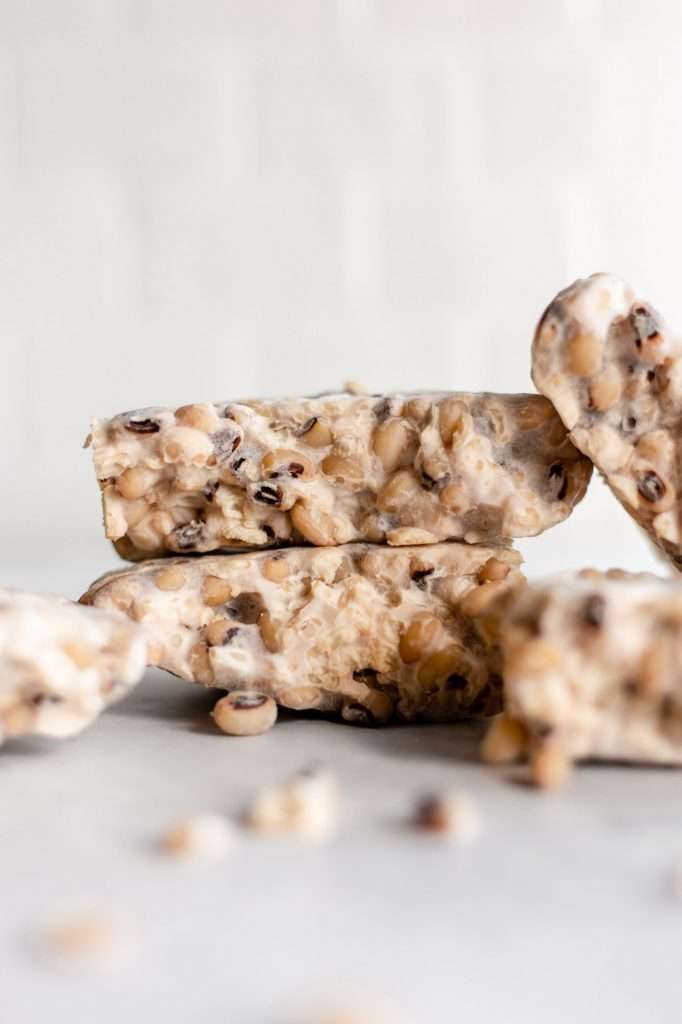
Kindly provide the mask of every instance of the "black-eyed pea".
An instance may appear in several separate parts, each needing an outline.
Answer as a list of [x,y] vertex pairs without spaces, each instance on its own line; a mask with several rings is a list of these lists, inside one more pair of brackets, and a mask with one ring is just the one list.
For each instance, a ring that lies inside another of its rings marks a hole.
[[494,557],[490,557],[478,571],[478,578],[479,582],[483,583],[491,581],[500,581],[506,579],[510,571],[510,566],[509,564]]
[[600,412],[607,411],[617,404],[621,397],[622,391],[621,376],[616,366],[609,366],[593,379],[589,388],[589,395],[591,407]]
[[204,604],[210,607],[214,607],[225,603],[232,597],[233,591],[232,587],[227,581],[213,575],[209,575],[203,580],[202,587],[202,597]]
[[389,418],[375,429],[373,440],[373,449],[380,461],[384,470],[389,474],[403,466],[409,465],[412,461],[417,449],[417,440],[414,430],[406,420],[398,418]]
[[463,598],[460,604],[461,611],[466,615],[473,618],[478,616],[486,610],[494,598],[501,593],[504,588],[504,582],[501,580],[493,580],[482,583],[470,589]]
[[457,674],[462,665],[462,648],[454,644],[428,655],[419,668],[417,675],[418,682],[426,690],[434,688],[439,683],[447,679],[452,675]]
[[213,405],[206,404],[192,404],[183,406],[177,409],[175,413],[176,422],[182,426],[192,428],[203,432],[207,434],[211,434],[217,430],[219,421]]
[[391,719],[393,712],[393,703],[388,695],[376,690],[371,690],[360,700],[350,700],[343,704],[341,712],[343,720],[351,724],[371,726],[385,724]]
[[318,510],[313,511],[299,501],[291,510],[291,520],[294,527],[302,535],[304,539],[317,546],[327,546],[335,544],[335,533],[332,517]]
[[208,648],[205,643],[197,643],[191,649],[189,653],[189,665],[193,680],[194,681],[204,685],[211,685],[214,681],[214,674],[209,654]]
[[421,492],[420,484],[413,469],[401,469],[392,476],[377,494],[376,503],[378,510],[382,512],[395,512],[402,508]]
[[646,468],[637,471],[635,475],[638,493],[641,499],[639,503],[641,508],[658,513],[671,508],[675,501],[675,491],[669,482],[655,470],[650,468]]
[[261,565],[261,571],[263,576],[271,582],[280,583],[284,581],[289,575],[289,566],[285,558],[272,557],[264,560]]
[[354,484],[362,481],[364,474],[362,465],[359,459],[355,457],[332,452],[322,460],[321,467],[325,475],[334,478],[337,482],[349,484]]
[[218,701],[212,712],[212,716],[217,726],[226,734],[238,736],[246,736],[263,734],[273,727],[277,719],[277,704],[271,697],[253,691],[233,691]]
[[506,675],[512,678],[523,678],[527,676],[540,675],[552,671],[560,666],[562,658],[561,649],[541,638],[534,638],[514,646],[508,651],[505,668]]
[[424,397],[416,397],[408,400],[405,404],[402,414],[419,427],[423,425],[431,410],[431,401]]
[[292,449],[276,449],[265,453],[261,463],[261,472],[264,477],[271,478],[286,476],[296,479],[308,480],[313,478],[316,474],[316,468],[313,462],[306,456]]
[[438,542],[438,537],[429,531],[415,527],[401,527],[397,529],[389,531],[386,535],[386,540],[388,545],[393,547],[430,545]]
[[596,336],[585,332],[576,332],[565,345],[564,360],[566,370],[578,377],[585,377],[592,376],[600,370],[602,363],[602,350],[600,341]]
[[170,428],[161,435],[160,451],[165,463],[201,466],[206,465],[208,459],[213,453],[213,445],[210,439],[202,432],[190,427],[179,426]]
[[174,517],[169,511],[161,509],[153,513],[150,518],[150,523],[152,527],[158,534],[160,538],[165,537],[174,530],[176,523]]
[[400,637],[399,646],[399,653],[402,661],[408,664],[415,663],[427,654],[442,632],[442,624],[435,616],[425,615],[413,620]]
[[277,653],[282,650],[283,644],[282,628],[280,624],[270,616],[269,612],[263,611],[260,615],[258,621],[258,626],[263,644],[267,651],[271,653]]
[[544,397],[539,396],[529,398],[528,402],[521,407],[517,413],[517,422],[520,429],[524,431],[536,429],[549,421],[555,414],[552,404]]
[[187,581],[186,572],[178,566],[172,566],[163,569],[157,573],[154,579],[155,586],[162,591],[176,591],[181,589]]
[[483,761],[490,764],[509,764],[521,758],[525,753],[527,746],[527,734],[522,724],[504,713],[493,720],[485,735],[481,748],[481,756]]
[[129,500],[134,500],[143,497],[156,482],[158,478],[157,472],[141,466],[135,466],[124,470],[116,480],[115,485],[121,496]]
[[208,646],[213,647],[224,646],[232,641],[239,631],[239,628],[235,626],[234,621],[225,617],[221,617],[214,620],[207,625],[204,632],[205,639]]
[[283,706],[292,710],[307,710],[316,708],[320,703],[322,696],[321,692],[317,687],[311,686],[293,686],[282,689],[277,692],[277,702]]
[[471,435],[473,427],[473,421],[467,406],[462,400],[454,398],[448,398],[441,403],[438,410],[439,418],[439,431],[444,445],[452,447],[460,447],[465,444]]
[[312,417],[301,427],[300,434],[301,439],[311,447],[315,448],[326,447],[332,443],[333,437],[330,427],[322,420],[317,417]]
[[471,496],[469,491],[461,484],[454,483],[448,485],[440,492],[439,497],[441,504],[450,511],[456,514],[460,514],[466,511],[471,506]]

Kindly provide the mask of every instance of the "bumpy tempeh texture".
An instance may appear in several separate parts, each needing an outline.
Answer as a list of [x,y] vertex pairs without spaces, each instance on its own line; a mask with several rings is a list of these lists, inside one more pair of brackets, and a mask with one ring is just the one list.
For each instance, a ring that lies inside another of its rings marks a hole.
[[141,677],[145,666],[146,645],[142,630],[120,614],[85,608],[61,598],[0,589],[0,739],[28,734],[62,737],[77,733],[88,724],[109,704],[123,697]]
[[94,583],[82,600],[104,608],[119,608],[143,625],[149,639],[149,661],[187,679],[231,690],[253,690],[272,696],[285,708],[340,712],[346,721],[368,723],[419,718],[438,721],[499,710],[499,652],[485,608],[493,597],[521,580],[520,557],[514,549],[452,544],[397,548],[357,545],[329,548],[290,548],[279,551],[151,561],[106,576]]
[[537,388],[553,402],[577,447],[593,461],[623,505],[678,568],[682,568],[681,497],[682,421],[682,347],[664,325],[659,315],[624,282],[606,273],[580,280],[554,298],[537,327],[533,347],[533,378]]
[[505,705],[508,717],[521,723],[527,734],[532,757],[547,748],[569,760],[588,758],[682,764],[682,583],[645,574],[635,575],[613,570],[605,574],[588,569],[524,587],[500,601],[508,607],[500,627],[500,642],[503,648]]
[[442,394],[359,396],[346,394],[284,400],[192,405],[175,410],[151,408],[95,422],[91,434],[96,470],[102,492],[106,533],[123,557],[134,560],[166,554],[309,543],[320,547],[360,541],[400,546],[452,539],[493,543],[537,534],[565,519],[585,492],[592,466],[574,449],[549,402],[538,396]]

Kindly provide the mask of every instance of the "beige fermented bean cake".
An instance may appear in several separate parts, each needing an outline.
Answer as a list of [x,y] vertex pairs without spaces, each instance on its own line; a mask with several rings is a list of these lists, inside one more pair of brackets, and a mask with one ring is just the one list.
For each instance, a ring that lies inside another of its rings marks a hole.
[[177,409],[149,408],[94,422],[90,437],[103,503],[106,535],[125,559],[136,560],[165,554],[301,543],[325,546],[361,541],[399,546],[453,539],[497,543],[513,538],[535,535],[565,519],[585,492],[592,468],[567,439],[564,428],[550,404],[538,395],[442,394],[364,396],[333,394],[312,398],[188,405]]
[[82,600],[103,608],[120,608],[143,625],[149,640],[149,661],[189,680],[230,690],[252,690],[272,697],[283,707],[341,713],[346,722],[381,723],[393,718],[439,720],[496,711],[499,705],[499,651],[485,611],[491,599],[521,579],[519,554],[513,549],[452,543],[402,548],[351,545],[341,548],[289,548],[278,551],[150,561],[106,576],[95,582]]
[[580,573],[568,573],[523,587],[501,598],[496,611],[501,614],[500,637],[504,661],[505,717],[494,722],[483,749],[485,759],[502,763],[528,751],[536,783],[550,787],[562,781],[572,760],[588,758],[682,764],[682,582],[643,574],[629,574],[615,569],[604,574],[586,569]]
[[657,312],[623,281],[609,274],[596,274],[561,291],[546,310],[536,330],[533,346],[533,379],[539,390],[551,400],[569,431],[574,444],[593,461],[628,512],[642,526],[678,569],[682,567],[680,473],[682,454],[682,374],[680,342],[664,324]]
[[144,671],[146,646],[142,631],[121,614],[83,607],[62,598],[0,589],[0,739],[30,734],[64,737],[78,732],[88,724],[109,704],[125,695],[139,679]]

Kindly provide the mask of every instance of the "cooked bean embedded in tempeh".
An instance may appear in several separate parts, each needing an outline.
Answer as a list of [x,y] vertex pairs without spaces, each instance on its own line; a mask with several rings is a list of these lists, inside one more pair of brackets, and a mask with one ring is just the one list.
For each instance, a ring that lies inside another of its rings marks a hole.
[[123,557],[135,560],[170,553],[203,552],[240,547],[273,547],[291,542],[325,546],[362,541],[400,546],[454,539],[495,543],[539,533],[565,519],[584,494],[591,472],[590,463],[575,450],[550,403],[537,395],[439,394],[372,396],[330,395],[313,398],[192,405],[177,409],[148,409],[94,422],[91,438],[103,502],[106,533]]
[[[231,690],[250,691],[271,696],[284,707],[340,713],[346,721],[361,724],[383,723],[393,718],[442,720],[497,711],[500,697],[499,657],[494,628],[485,614],[491,601],[521,578],[519,554],[511,549],[453,543],[403,548],[357,545],[334,548],[290,548],[280,551],[152,561],[106,576],[94,583],[82,600],[100,607],[121,609],[144,626],[148,639],[150,661],[186,679]],[[184,582],[179,588],[166,586],[169,572]]]

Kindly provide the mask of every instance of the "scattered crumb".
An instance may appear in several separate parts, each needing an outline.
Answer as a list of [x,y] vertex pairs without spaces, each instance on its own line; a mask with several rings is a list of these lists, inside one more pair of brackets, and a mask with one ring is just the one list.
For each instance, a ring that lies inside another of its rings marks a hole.
[[286,783],[260,790],[245,816],[245,823],[254,829],[265,832],[289,833],[309,840],[320,841],[330,838],[337,830],[339,810],[339,796],[336,778],[328,769],[315,766],[300,772]]
[[168,855],[189,860],[216,862],[222,860],[235,842],[235,831],[227,820],[216,814],[204,814],[194,816],[176,825],[162,837],[162,848]]
[[555,790],[561,788],[567,781],[571,772],[571,762],[563,750],[551,743],[546,743],[532,754],[530,763],[531,779],[537,787],[548,790]]
[[461,793],[450,793],[440,794],[436,793],[421,797],[416,804],[413,821],[416,828],[423,831],[441,834],[456,842],[466,843],[474,841],[480,833],[480,818],[477,806],[469,797]]
[[139,950],[139,938],[136,927],[132,923],[118,916],[89,912],[52,921],[40,929],[35,938],[35,951],[38,957],[57,969],[64,970],[103,972],[119,969],[132,961]]
[[359,396],[361,396],[369,394],[368,389],[355,379],[347,379],[344,383],[344,391],[349,394]]

